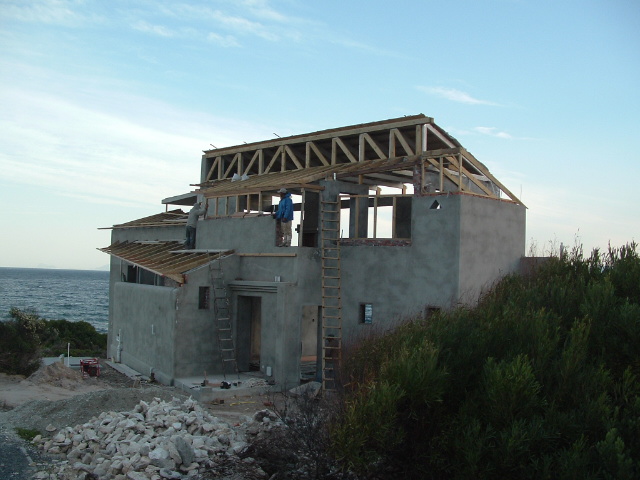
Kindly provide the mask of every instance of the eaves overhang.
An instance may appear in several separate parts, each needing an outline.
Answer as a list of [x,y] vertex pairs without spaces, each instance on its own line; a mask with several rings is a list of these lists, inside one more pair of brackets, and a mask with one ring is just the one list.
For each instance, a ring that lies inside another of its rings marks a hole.
[[111,227],[103,227],[98,229],[121,229],[158,227],[185,226],[188,218],[188,213],[183,212],[181,209],[177,209],[171,211],[160,213],[123,223],[114,225]]
[[204,266],[224,256],[232,254],[234,250],[222,249],[198,250],[185,250],[182,242],[174,241],[125,241],[123,242],[116,242],[110,246],[97,249],[103,252],[159,275],[169,278],[180,284],[184,284],[188,273]]

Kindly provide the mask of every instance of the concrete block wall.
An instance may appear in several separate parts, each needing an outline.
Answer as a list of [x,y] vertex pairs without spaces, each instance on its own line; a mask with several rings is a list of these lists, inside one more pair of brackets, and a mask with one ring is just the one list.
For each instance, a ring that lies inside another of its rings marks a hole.
[[474,304],[480,296],[488,291],[497,280],[508,274],[519,271],[521,259],[525,254],[525,244],[526,240],[525,225],[526,207],[507,202],[466,195],[458,195],[461,207],[460,218],[460,246],[459,275],[460,279],[459,294],[461,303]]
[[[361,323],[361,303],[373,304],[373,327],[388,328],[400,319],[423,311],[426,306],[451,307],[460,302],[473,303],[485,286],[517,268],[524,253],[525,210],[522,206],[474,196],[450,194],[412,198],[410,242],[345,242],[342,247],[342,293],[344,337],[348,340],[372,327]],[[259,297],[261,327],[260,336],[260,368],[271,367],[274,379],[282,385],[297,385],[302,347],[301,330],[304,309],[321,303],[321,253],[319,248],[305,247],[279,248],[275,246],[275,221],[269,216],[241,218],[212,218],[199,221],[196,249],[233,249],[237,254],[223,260],[223,269],[231,300],[232,317],[236,322],[236,343],[239,361],[247,364],[250,345],[246,310],[251,303],[242,297]],[[179,288],[158,287],[121,283],[119,277],[119,260],[112,258],[109,346],[110,355],[115,356],[115,339],[119,330],[123,331],[123,362],[146,374],[152,366],[159,380],[203,375],[204,371],[215,373],[221,371],[213,309],[198,310],[198,287],[212,285],[207,266],[189,273],[186,284]],[[150,229],[144,228],[114,230],[113,240],[184,240],[184,226]],[[330,195],[347,187],[338,182],[326,182]],[[136,344],[136,351],[126,350],[128,341]],[[296,256],[268,256],[289,252]],[[242,256],[246,254],[265,254],[265,256]]]
[[[202,267],[187,275],[187,282],[178,289],[175,317],[175,332],[174,349],[175,367],[174,374],[176,378],[193,377],[204,377],[205,371],[209,374],[222,372],[213,303],[213,293],[210,272],[208,267]],[[210,291],[209,309],[199,309],[199,287],[208,287]]]
[[119,357],[121,362],[145,375],[150,375],[152,369],[157,379],[163,383],[170,384],[175,376],[175,335],[177,288],[161,287],[122,282],[116,282],[113,287],[111,302],[114,306],[113,315],[110,320],[109,355],[118,359],[118,344],[117,339],[119,334],[121,349]]
[[[401,319],[422,312],[427,305],[447,308],[455,301],[458,290],[458,276],[457,261],[459,253],[459,206],[452,196],[438,199],[442,208],[437,210],[429,208],[435,199],[414,197],[412,212],[412,238],[409,246],[383,246],[377,241],[371,241],[372,246],[345,246],[341,248],[342,264],[342,276],[343,324],[345,340],[358,335],[371,328],[388,328]],[[360,312],[362,303],[370,303],[373,307],[373,325],[361,324]]]

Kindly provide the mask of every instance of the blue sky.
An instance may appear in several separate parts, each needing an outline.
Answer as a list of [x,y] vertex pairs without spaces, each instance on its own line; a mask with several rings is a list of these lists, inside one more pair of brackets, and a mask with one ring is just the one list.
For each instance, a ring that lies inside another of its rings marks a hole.
[[360,123],[423,113],[454,136],[527,205],[527,243],[541,253],[552,245],[582,243],[586,250],[640,240],[640,41],[640,3],[635,0],[589,0],[359,1],[248,0],[244,1],[76,0],[0,0],[0,202],[4,227],[0,236],[0,266],[94,269],[108,263],[108,257],[95,249],[110,244],[110,231],[97,229],[163,211],[162,198],[187,192],[199,179],[201,151],[213,145],[220,147]]

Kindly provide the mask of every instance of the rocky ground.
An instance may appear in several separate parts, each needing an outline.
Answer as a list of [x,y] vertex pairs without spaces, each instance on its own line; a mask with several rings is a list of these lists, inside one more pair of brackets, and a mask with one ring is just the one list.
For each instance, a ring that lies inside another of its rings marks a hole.
[[[64,479],[95,479],[134,480],[172,478],[224,478],[235,479],[266,478],[266,474],[249,458],[240,459],[237,455],[246,445],[249,438],[277,423],[277,417],[266,408],[276,399],[258,388],[242,396],[227,398],[224,403],[199,404],[175,388],[150,384],[134,385],[130,379],[104,364],[100,377],[83,378],[78,372],[59,365],[43,368],[27,379],[2,377],[0,384],[0,403],[4,411],[0,413],[0,433],[10,439],[5,445],[13,444],[25,451],[26,457],[32,463],[28,470],[20,465],[8,466],[13,478]],[[32,445],[16,445],[15,427],[37,430],[41,434]],[[11,404],[3,395],[22,390],[31,390],[33,398],[22,392],[18,404]],[[12,473],[16,470],[23,470],[19,476]]]

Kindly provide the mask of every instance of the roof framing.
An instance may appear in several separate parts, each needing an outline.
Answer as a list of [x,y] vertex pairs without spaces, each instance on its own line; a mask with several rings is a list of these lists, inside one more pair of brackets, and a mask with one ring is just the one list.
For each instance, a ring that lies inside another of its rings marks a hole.
[[[436,125],[432,118],[421,114],[411,116],[287,137],[218,149],[206,150],[203,155],[201,181],[196,192],[208,198],[273,192],[282,187],[294,190],[319,188],[318,181],[334,176],[343,181],[368,185],[372,187],[384,186],[401,187],[405,184],[414,182],[418,170],[423,180],[425,171],[437,171],[440,177],[440,192],[447,185],[451,192],[451,182],[455,191],[479,195],[521,203],[519,199],[494,177],[487,168],[445,131]],[[422,190],[423,185],[414,185]]]
[[126,242],[116,242],[110,246],[97,249],[101,251],[162,276],[170,278],[180,284],[185,284],[185,275],[189,272],[201,267],[223,256],[231,254],[234,250],[184,250],[182,242],[172,241],[138,241]]
[[[402,155],[412,155],[422,150],[425,125],[433,125],[433,119],[420,114],[411,116],[287,137],[236,146],[204,151],[203,159],[203,170],[201,179],[203,183],[239,176],[259,175],[278,171],[282,172],[290,170],[357,162],[365,160],[387,158]],[[438,148],[449,145],[437,140]]]
[[[175,210],[169,211],[145,217],[120,224],[117,224],[112,227],[103,227],[99,229],[124,229],[133,228],[156,227],[166,227],[180,225],[186,225],[188,217],[188,213],[183,212],[180,208]],[[194,194],[189,194],[191,197],[196,198]]]

